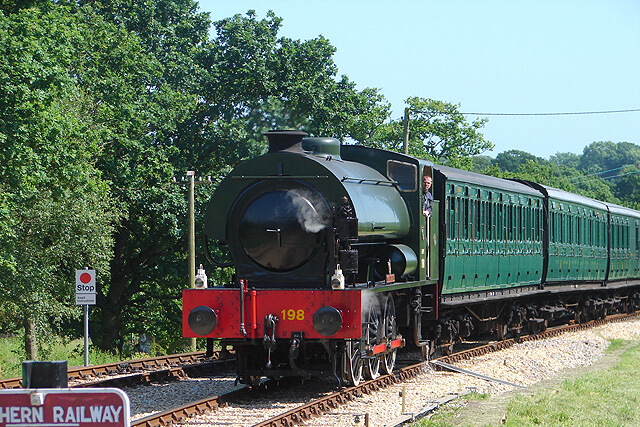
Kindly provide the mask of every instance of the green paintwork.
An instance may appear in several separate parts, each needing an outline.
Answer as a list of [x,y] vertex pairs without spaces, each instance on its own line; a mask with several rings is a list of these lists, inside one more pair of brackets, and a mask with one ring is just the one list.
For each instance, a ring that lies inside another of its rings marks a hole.
[[341,197],[347,196],[353,206],[358,220],[358,232],[360,237],[369,236],[382,236],[388,238],[399,238],[407,235],[410,227],[409,215],[405,203],[389,180],[372,169],[357,163],[343,161],[339,159],[328,160],[324,157],[293,153],[277,152],[267,154],[240,164],[219,186],[211,200],[206,215],[205,232],[209,239],[226,240],[226,228],[227,216],[237,198],[248,188],[256,183],[266,180],[295,180],[306,183],[324,197],[328,206],[339,206]]
[[542,197],[533,193],[521,194],[503,189],[448,179],[445,185],[445,205],[443,210],[446,216],[442,235],[446,235],[442,294],[450,294],[516,287],[541,283],[543,269],[542,216]]
[[609,216],[610,261],[608,279],[613,281],[640,277],[640,212],[614,205],[609,205],[610,217]]
[[549,261],[546,282],[558,282],[584,280],[605,282],[607,269],[607,213],[605,205],[599,202],[589,205],[549,198]]

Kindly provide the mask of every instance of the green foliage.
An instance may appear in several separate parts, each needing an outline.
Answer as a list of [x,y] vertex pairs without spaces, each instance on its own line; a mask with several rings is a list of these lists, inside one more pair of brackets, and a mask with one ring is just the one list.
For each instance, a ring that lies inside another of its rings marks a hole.
[[640,179],[640,146],[626,142],[615,143],[607,141],[608,142],[594,142],[585,148],[579,162],[579,168],[585,172],[604,179],[611,188],[614,195],[621,200],[621,203],[629,207],[636,208],[640,205],[640,195],[637,190]]
[[510,172],[516,172],[520,167],[528,162],[532,161],[534,162],[540,159],[533,155],[520,150],[510,150],[502,153],[499,153],[493,163],[503,171]]
[[640,413],[638,409],[640,386],[638,375],[640,364],[640,345],[636,343],[624,351],[619,364],[610,370],[589,374],[576,380],[564,382],[561,388],[554,393],[538,393],[531,397],[519,396],[510,405],[506,416],[507,425],[558,424],[585,425],[636,425],[640,419]]
[[469,169],[474,172],[484,174],[487,169],[491,167],[493,159],[491,157],[484,155],[478,155],[472,157],[472,167]]
[[586,147],[580,160],[579,168],[589,173],[606,172],[601,176],[606,178],[618,175],[618,169],[626,165],[636,165],[640,160],[640,146],[626,142],[615,143],[608,141],[604,142],[595,142]]
[[[67,360],[67,367],[84,366],[84,343],[83,339],[71,339],[62,337],[52,336],[46,344],[42,346],[43,360]],[[14,336],[0,338],[0,366],[2,367],[1,378],[14,378],[22,376],[22,362],[27,359],[24,353],[22,337]],[[96,365],[116,362],[122,360],[119,356],[112,352],[100,350],[89,344],[89,361],[91,365]],[[148,357],[147,354],[142,357]]]
[[85,31],[61,9],[47,7],[42,9],[23,9],[0,19],[0,139],[4,140],[0,147],[0,194],[6,203],[0,213],[2,240],[0,295],[5,315],[20,323],[28,321],[36,325],[42,337],[63,320],[79,315],[79,309],[70,303],[73,291],[73,273],[76,267],[91,266],[105,271],[112,244],[111,235],[116,214],[110,201],[108,188],[94,164],[100,145],[95,133],[99,132],[86,108],[87,99],[76,83],[77,75],[70,74],[75,40],[81,40]]
[[573,153],[562,153],[558,152],[550,157],[550,162],[560,166],[564,166],[576,169],[578,169],[580,164],[580,160],[581,156],[577,154]]
[[[0,198],[7,202],[0,211],[2,242],[1,269],[29,283],[60,281],[52,291],[71,281],[73,268],[88,265],[97,268],[100,291],[92,314],[96,344],[105,349],[120,348],[127,333],[151,333],[165,350],[180,345],[180,291],[187,284],[185,189],[170,183],[172,177],[196,168],[198,175],[218,175],[246,157],[258,154],[264,149],[262,132],[273,128],[298,127],[312,133],[349,138],[371,134],[370,128],[386,119],[388,107],[374,88],[359,92],[345,76],[338,79],[332,57],[336,49],[322,36],[307,42],[278,37],[281,20],[272,13],[258,20],[253,12],[215,23],[217,37],[209,39],[209,19],[192,0],[151,0],[143,2],[95,1],[42,3],[30,9],[19,10],[2,21],[5,45],[0,70],[9,75],[2,100],[4,109],[0,138],[3,142]],[[42,295],[41,286],[21,289],[33,299],[50,301],[40,316],[43,324],[57,316],[61,320],[76,312],[69,286],[56,300]],[[82,254],[79,247],[58,248],[65,240],[54,234],[66,232],[75,243],[84,230],[96,232]],[[199,186],[196,203],[199,221],[212,188]],[[25,265],[33,265],[33,273],[25,274]],[[18,305],[10,312],[21,313]]]
[[[568,153],[559,153],[549,161],[519,150],[511,150],[499,154],[491,161],[490,166],[484,165],[482,170],[475,170],[490,175],[510,179],[519,179],[526,180],[563,190],[583,195],[587,197],[612,203],[621,203],[612,190],[614,190],[608,182],[596,175],[591,175],[582,170],[576,169],[570,165],[579,165],[582,157]],[[475,167],[478,168],[478,163],[474,161]]]
[[202,67],[207,70],[199,95],[199,101],[195,121],[189,124],[190,137],[195,138],[190,145],[197,148],[193,154],[205,169],[218,170],[223,167],[236,164],[241,159],[261,153],[265,147],[263,132],[273,129],[302,129],[313,135],[330,135],[344,140],[348,138],[361,140],[371,133],[372,129],[386,119],[389,107],[375,89],[356,90],[355,85],[344,76],[337,78],[337,68],[332,59],[335,49],[324,37],[303,41],[277,36],[282,20],[270,12],[265,19],[258,19],[252,10],[245,16],[237,15],[214,23],[217,37],[205,45],[200,59]]
[[[437,163],[467,169],[471,167],[473,162],[471,157],[482,153],[493,148],[493,144],[485,140],[480,131],[488,120],[482,118],[469,123],[458,110],[459,106],[441,101],[412,97],[407,100],[410,110],[408,153],[416,157],[432,160]],[[368,145],[393,151],[402,151],[403,137],[403,120],[397,120],[377,127],[371,138],[362,142]]]
[[615,340],[610,340],[609,344],[606,350],[608,354],[609,353],[614,352],[625,348],[626,347],[628,343],[625,341],[621,339],[613,339]]
[[[402,120],[387,122],[391,108],[377,88],[358,89],[346,76],[340,76],[333,58],[335,47],[323,36],[303,41],[279,36],[282,20],[271,12],[261,19],[252,11],[212,23],[193,0],[163,0],[9,1],[0,1],[0,174],[0,329],[14,332],[26,321],[35,321],[40,329],[76,334],[80,313],[73,300],[73,270],[87,265],[97,269],[99,290],[96,307],[91,311],[94,343],[102,349],[122,349],[129,334],[148,333],[155,339],[158,351],[172,351],[184,345],[180,329],[180,294],[189,277],[186,266],[187,224],[185,187],[172,184],[170,179],[192,169],[200,176],[222,176],[243,159],[260,154],[265,150],[263,131],[279,128],[297,128],[310,133],[392,150],[402,149]],[[584,180],[584,173],[600,172],[593,163],[611,165],[638,154],[630,144],[594,143],[580,160],[559,154],[554,164],[521,152],[512,166],[476,162],[470,158],[493,147],[480,132],[487,120],[466,121],[455,104],[415,97],[407,100],[411,109],[409,154],[457,167],[470,168],[473,163],[498,176],[527,178],[608,201],[615,200],[609,186],[600,179]],[[631,203],[640,203],[632,189],[637,187],[636,174],[618,178],[615,194]],[[201,185],[196,191],[197,233],[213,186]],[[212,282],[229,278],[230,271],[209,270]]]

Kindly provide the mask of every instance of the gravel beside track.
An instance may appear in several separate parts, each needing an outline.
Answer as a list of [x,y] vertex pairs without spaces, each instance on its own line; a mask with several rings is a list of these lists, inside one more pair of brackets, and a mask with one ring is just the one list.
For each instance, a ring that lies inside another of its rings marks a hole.
[[[545,340],[520,343],[508,349],[456,363],[458,367],[484,375],[518,384],[526,387],[545,379],[555,377],[563,370],[592,365],[604,352],[610,339],[636,340],[640,338],[640,320],[631,320],[626,322],[611,323],[596,328],[565,334]],[[369,426],[395,425],[391,422],[403,414],[401,393],[404,389],[405,414],[417,414],[445,398],[471,392],[486,393],[493,396],[514,390],[513,387],[458,373],[443,371],[436,371],[426,368],[424,374],[404,383],[388,387],[370,395],[365,395],[320,417],[304,422],[304,426],[343,426],[364,425],[364,414],[369,414]],[[328,393],[335,384],[329,381],[325,384],[315,384],[280,393],[270,394],[267,400],[275,403],[265,404],[258,400],[241,404],[230,404],[210,414],[191,418],[181,425],[206,426],[217,425],[250,426],[296,407],[324,393]],[[183,381],[126,390],[131,402],[132,420],[147,416],[153,411],[160,411],[209,396],[234,390],[242,386],[234,386],[234,378],[215,378]],[[359,419],[356,425],[356,415]]]
[[146,385],[124,390],[130,399],[131,417],[132,421],[166,410],[208,397],[227,393],[245,387],[244,385],[235,385],[235,377],[221,376],[208,378],[195,378],[159,384]]
[[[521,343],[507,349],[475,358],[471,360],[457,363],[456,366],[478,373],[524,386],[528,386],[545,379],[555,377],[563,370],[592,365],[604,352],[610,339],[636,340],[640,338],[640,320],[629,321],[607,324],[596,328],[565,334],[545,340]],[[391,421],[402,416],[402,402],[399,394],[405,387],[405,413],[418,414],[428,407],[450,395],[460,395],[473,391],[495,396],[516,388],[458,373],[428,370],[424,375],[402,384],[393,386],[337,409],[329,415],[306,422],[301,425],[310,426],[354,426],[355,415],[360,415],[360,423],[364,423],[362,414],[369,413],[369,426],[389,426]]]

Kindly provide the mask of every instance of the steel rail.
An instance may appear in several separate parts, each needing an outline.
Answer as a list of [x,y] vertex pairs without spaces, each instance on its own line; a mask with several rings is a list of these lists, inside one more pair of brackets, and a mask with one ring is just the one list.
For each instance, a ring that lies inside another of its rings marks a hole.
[[252,395],[261,394],[272,389],[290,386],[299,382],[291,378],[286,378],[282,380],[268,380],[255,387],[250,387],[243,388],[218,396],[213,396],[189,403],[183,406],[154,414],[131,422],[130,427],[159,427],[171,425],[175,423],[181,422],[191,417],[209,412],[231,401],[240,401],[248,399]]
[[[431,367],[435,370],[442,369],[429,361],[425,361],[405,368],[394,374],[382,376],[375,380],[370,380],[358,386],[345,389],[301,406],[255,425],[254,427],[276,427],[298,425],[313,417],[322,415],[327,412],[360,396],[364,393],[369,393],[385,386],[405,381],[418,375]],[[508,348],[519,342],[532,341],[550,338],[565,333],[596,327],[604,324],[628,320],[640,316],[640,311],[629,314],[616,314],[600,320],[591,321],[583,324],[565,325],[535,334],[514,338],[498,342],[494,342],[478,347],[461,351],[451,355],[441,357],[432,360],[449,364]],[[426,416],[430,411],[426,411],[422,416]]]
[[365,394],[370,394],[378,390],[400,382],[406,381],[423,373],[427,367],[424,361],[423,362],[400,369],[397,373],[384,375],[372,380],[369,380],[357,386],[347,388],[335,392],[331,394],[298,407],[270,419],[254,425],[254,427],[277,427],[297,425],[314,417],[319,416],[339,406],[347,403]]
[[[227,362],[234,362],[236,359],[217,359],[192,363],[180,366],[157,370],[153,370],[125,375],[112,378],[73,385],[72,388],[112,387],[123,388],[141,385],[148,385],[156,383],[164,383],[186,379],[188,377],[194,377],[206,375],[210,375],[214,372],[222,370],[221,365]],[[225,372],[230,372],[231,368],[227,367]]]
[[[157,370],[160,368],[164,369],[198,363],[205,361],[217,360],[225,357],[225,353],[219,351],[215,352],[212,356],[207,358],[204,351],[199,352],[185,353],[124,361],[85,367],[74,367],[68,368],[68,381],[73,381],[95,377],[100,377],[120,374],[135,373],[147,370]],[[0,389],[10,389],[21,388],[23,385],[21,378],[0,379]]]

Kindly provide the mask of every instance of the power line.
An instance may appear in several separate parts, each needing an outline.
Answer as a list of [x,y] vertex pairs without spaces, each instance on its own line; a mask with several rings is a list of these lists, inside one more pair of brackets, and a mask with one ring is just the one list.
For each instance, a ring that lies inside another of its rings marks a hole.
[[569,180],[570,181],[580,180],[590,176],[601,175],[611,172],[623,169],[628,167],[632,167],[635,166],[640,167],[640,164],[627,164],[629,165],[624,165],[620,167],[608,170],[593,173],[575,177]]
[[593,182],[598,180],[599,179],[605,180],[610,179],[618,178],[624,176],[640,173],[640,171],[634,171],[626,173],[614,175],[614,176],[605,177],[589,179],[585,181],[581,181],[579,184],[583,184]]
[[493,116],[551,116],[574,115],[584,115],[607,114],[623,113],[634,112],[640,112],[640,109],[627,109],[623,110],[616,110],[596,111],[574,112],[563,112],[541,113],[494,113],[472,112],[462,112],[459,114],[468,115]]

